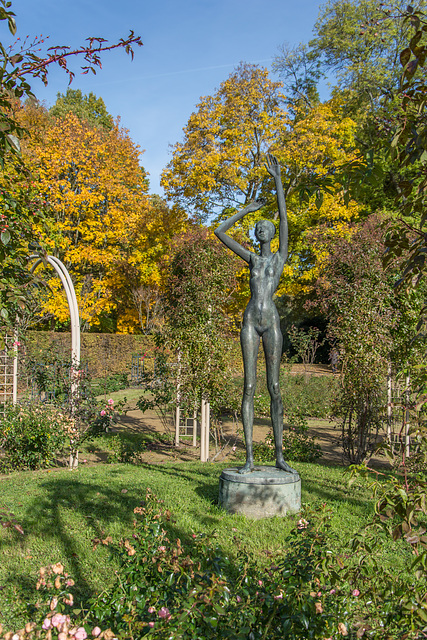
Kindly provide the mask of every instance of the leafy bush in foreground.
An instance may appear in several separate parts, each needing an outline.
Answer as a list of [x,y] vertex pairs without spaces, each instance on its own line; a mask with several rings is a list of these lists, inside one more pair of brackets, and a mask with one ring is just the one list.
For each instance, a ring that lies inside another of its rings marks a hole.
[[0,423],[0,448],[3,453],[0,463],[1,470],[37,469],[51,465],[56,455],[64,450],[67,440],[67,428],[71,428],[70,418],[57,408],[39,404],[34,404],[26,406],[12,405],[6,407],[5,414]]
[[342,556],[335,552],[336,544],[329,532],[330,514],[324,504],[315,511],[306,511],[296,522],[295,528],[283,542],[283,552],[273,557],[271,565],[262,570],[245,550],[240,540],[236,538],[237,558],[230,558],[208,538],[193,533],[194,544],[186,550],[179,539],[171,541],[165,529],[172,525],[171,516],[148,488],[145,502],[135,509],[134,534],[115,545],[110,537],[95,539],[93,543],[107,545],[120,562],[115,584],[82,607],[74,602],[72,591],[74,583],[60,562],[41,569],[37,587],[41,596],[37,610],[37,621],[29,623],[14,635],[11,631],[4,635],[5,640],[28,640],[37,637],[47,640],[84,640],[90,635],[107,640],[137,640],[148,637],[159,639],[206,640],[217,638],[247,640],[333,640],[364,638],[375,640],[414,640],[425,636],[425,572],[419,580],[384,572],[381,545],[385,539],[381,528],[358,534],[349,548],[353,552]]
[[[171,516],[148,489],[145,504],[135,509],[136,521],[132,539],[122,540],[119,546],[112,546],[113,553],[118,555],[120,564],[116,585],[96,598],[90,605],[89,620],[104,627],[111,627],[120,639],[138,639],[143,637],[195,639],[224,638],[243,640],[279,639],[296,640],[310,639],[335,640],[342,637],[379,639],[416,638],[424,625],[422,598],[426,588],[422,580],[407,581],[398,575],[390,575],[382,568],[381,535],[371,536],[361,544],[360,536],[354,540],[354,548],[364,549],[361,555],[338,556],[333,551],[335,543],[328,534],[330,514],[324,505],[315,512],[306,512],[283,544],[283,552],[262,572],[237,538],[238,554],[236,559],[229,558],[207,538],[193,534],[194,546],[186,551],[179,539],[171,542],[165,528]],[[96,541],[108,545],[109,539]],[[412,604],[418,599],[421,603],[416,607]]]

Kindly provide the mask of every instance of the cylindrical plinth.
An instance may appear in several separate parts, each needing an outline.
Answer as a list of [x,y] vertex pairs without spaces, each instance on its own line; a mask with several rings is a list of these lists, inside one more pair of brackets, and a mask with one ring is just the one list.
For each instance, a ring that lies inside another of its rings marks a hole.
[[281,516],[299,511],[301,504],[301,481],[298,472],[289,473],[271,466],[256,466],[252,472],[242,475],[238,473],[238,467],[225,469],[220,476],[219,487],[219,504],[230,513],[238,513],[254,519]]

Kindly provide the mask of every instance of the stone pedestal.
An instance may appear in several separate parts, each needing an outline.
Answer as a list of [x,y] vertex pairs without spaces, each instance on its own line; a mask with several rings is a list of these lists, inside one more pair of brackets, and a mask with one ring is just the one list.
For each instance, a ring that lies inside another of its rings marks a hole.
[[250,518],[257,519],[278,516],[284,516],[288,513],[294,513],[300,510],[301,503],[301,481],[298,472],[289,473],[271,466],[256,466],[252,472],[244,475],[239,475],[237,467],[226,469],[221,474],[219,484],[219,503],[227,512],[242,514]]

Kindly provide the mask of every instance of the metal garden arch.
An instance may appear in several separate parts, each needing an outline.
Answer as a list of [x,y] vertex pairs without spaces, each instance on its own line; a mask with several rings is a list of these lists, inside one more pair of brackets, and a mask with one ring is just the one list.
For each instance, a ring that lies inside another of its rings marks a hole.
[[[73,283],[68,271],[63,263],[57,258],[53,256],[47,256],[45,259],[54,269],[60,278],[65,291],[70,312],[71,322],[71,360],[72,364],[71,377],[71,401],[72,404],[78,393],[79,379],[76,373],[79,369],[80,363],[80,325],[78,304]],[[31,267],[32,274],[38,266],[44,261],[39,255],[35,254],[30,256],[29,260],[37,260]]]

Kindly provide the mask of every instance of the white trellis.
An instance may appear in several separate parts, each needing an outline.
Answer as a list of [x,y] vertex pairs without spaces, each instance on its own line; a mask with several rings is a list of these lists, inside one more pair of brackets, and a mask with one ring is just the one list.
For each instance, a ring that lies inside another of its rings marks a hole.
[[387,438],[391,445],[398,448],[404,446],[405,456],[409,458],[410,452],[411,441],[410,432],[410,413],[409,408],[410,400],[411,380],[409,375],[405,376],[405,381],[398,383],[393,375],[392,365],[389,363],[387,375]]
[[[197,428],[198,427],[197,412],[195,411],[192,418],[187,418],[184,424],[181,418],[181,408],[179,403],[180,397],[177,393],[177,401],[175,413],[175,445],[178,446],[180,442],[180,437],[188,435],[188,426],[191,430],[193,448],[197,446]],[[201,405],[200,436],[200,460],[206,463],[209,459],[209,444],[210,422],[210,402],[202,396]]]
[[7,401],[8,403],[11,399],[14,405],[17,400],[17,385],[18,363],[18,353],[17,336],[15,332],[14,336],[4,335],[4,349],[0,351],[0,401],[2,404],[2,410],[3,414]]
[[[78,387],[79,383],[78,372],[80,364],[80,330],[79,311],[74,286],[68,271],[63,263],[57,258],[53,256],[47,256],[45,259],[54,269],[59,276],[63,285],[65,291],[70,312],[71,322],[71,339],[72,343],[71,350],[71,361],[72,365],[71,378],[71,403],[73,403],[78,394]],[[32,273],[44,260],[38,255],[32,255],[29,260],[36,260],[31,269]]]
[[[57,258],[53,256],[47,256],[45,259],[54,269],[59,276],[63,285],[66,295],[70,313],[71,321],[71,378],[71,410],[72,412],[78,395],[79,387],[80,346],[80,330],[79,311],[74,286],[68,271],[63,263]],[[71,469],[77,468],[78,464],[78,450],[71,447],[69,465]],[[30,272],[34,272],[37,267],[43,263],[43,259],[38,255],[32,255],[29,260],[35,260]]]

